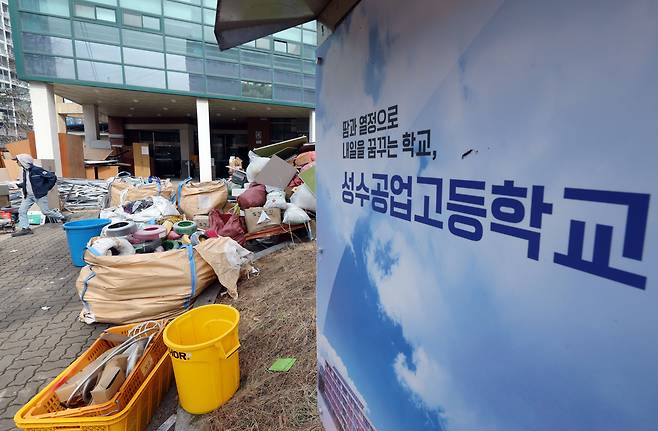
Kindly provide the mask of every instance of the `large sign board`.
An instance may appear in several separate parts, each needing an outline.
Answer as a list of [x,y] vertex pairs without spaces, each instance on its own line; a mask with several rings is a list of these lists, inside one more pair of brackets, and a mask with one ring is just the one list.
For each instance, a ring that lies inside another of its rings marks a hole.
[[656,200],[658,163],[658,3],[650,0],[608,1],[585,0],[427,1],[362,0],[318,51],[318,203],[318,321],[319,405],[326,430],[495,430],[510,431],[655,430],[658,424],[658,240]]

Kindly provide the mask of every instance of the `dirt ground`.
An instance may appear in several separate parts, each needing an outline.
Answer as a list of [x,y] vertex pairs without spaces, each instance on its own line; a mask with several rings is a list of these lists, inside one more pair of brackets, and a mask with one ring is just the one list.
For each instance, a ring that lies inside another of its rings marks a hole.
[[[295,245],[259,259],[256,263],[261,275],[239,283],[239,299],[232,300],[226,296],[218,298],[217,302],[235,306],[241,313],[239,332],[241,344],[240,350],[241,384],[240,389],[230,401],[215,412],[204,417],[208,429],[226,431],[307,431],[322,430],[316,407],[316,343],[315,282],[316,242],[309,242]],[[288,373],[274,373],[267,371],[271,364],[279,357],[294,357],[298,360]]]

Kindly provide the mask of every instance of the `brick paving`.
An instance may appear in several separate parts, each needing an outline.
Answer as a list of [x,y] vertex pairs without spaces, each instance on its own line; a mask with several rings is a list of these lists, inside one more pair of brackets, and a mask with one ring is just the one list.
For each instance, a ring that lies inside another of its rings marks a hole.
[[[34,229],[35,235],[13,238],[6,234],[0,235],[0,355],[0,430],[16,429],[12,418],[17,410],[66,367],[97,338],[107,325],[88,325],[77,320],[81,306],[74,284],[80,270],[71,264],[64,232],[59,224],[47,225]],[[51,307],[45,311],[41,307]]]

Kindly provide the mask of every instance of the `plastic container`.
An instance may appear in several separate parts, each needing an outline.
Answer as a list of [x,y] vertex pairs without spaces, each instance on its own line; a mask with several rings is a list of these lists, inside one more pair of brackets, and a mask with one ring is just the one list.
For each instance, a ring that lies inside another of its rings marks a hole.
[[164,332],[164,342],[169,347],[180,403],[185,410],[193,414],[207,413],[217,408],[229,400],[239,387],[240,374],[238,350],[240,346],[238,333],[239,313],[235,308],[226,305],[212,304],[191,310],[178,317],[168,324]]
[[68,245],[72,262],[74,266],[81,267],[86,266],[83,257],[86,246],[89,240],[93,237],[100,235],[103,227],[111,223],[111,219],[84,219],[65,223],[63,227],[66,232]]
[[[59,377],[55,379],[55,384],[49,388],[45,388],[34,397],[24,415],[26,419],[54,418],[84,416],[99,416],[114,413],[124,408],[144,382],[163,355],[167,354],[167,349],[163,341],[163,330],[160,330],[135,366],[134,370],[128,377],[120,389],[111,400],[100,404],[83,407],[66,409],[60,403],[55,393],[61,379]],[[100,338],[93,343],[91,347],[74,362],[62,375],[72,375],[94,360],[109,348],[111,344]],[[135,324],[129,324],[108,329],[104,332],[125,335]]]
[[[132,391],[124,408],[115,406],[111,410],[106,408],[89,410],[84,416],[70,417],[49,417],[45,418],[29,417],[28,412],[34,408],[43,395],[54,390],[60,380],[79,369],[102,353],[105,349],[98,351],[94,347],[96,343],[105,341],[97,340],[92,347],[81,356],[38,394],[17,412],[14,418],[17,427],[24,430],[31,430],[94,431],[141,431],[146,430],[151,418],[170,386],[172,374],[171,361],[166,351],[161,357],[141,384],[136,388],[125,385],[120,392],[127,396],[128,392],[122,391]],[[127,325],[119,328],[129,328],[134,325]]]

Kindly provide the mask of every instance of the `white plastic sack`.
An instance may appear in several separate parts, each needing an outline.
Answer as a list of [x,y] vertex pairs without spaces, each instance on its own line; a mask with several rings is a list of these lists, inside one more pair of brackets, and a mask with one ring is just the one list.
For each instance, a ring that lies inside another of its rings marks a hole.
[[249,151],[249,164],[246,169],[247,178],[249,182],[253,182],[256,177],[264,167],[268,163],[270,159],[266,157],[261,157],[252,151]]
[[100,211],[100,218],[109,218],[114,223],[118,221],[132,220],[138,223],[143,223],[154,219],[158,219],[165,216],[176,215],[180,214],[176,206],[167,199],[161,196],[153,196],[153,205],[145,209],[134,214],[129,214],[124,211],[122,206],[107,208]]
[[285,192],[277,189],[268,193],[266,202],[263,207],[267,209],[272,208],[278,208],[284,210],[286,209],[288,205],[286,201]]
[[304,224],[310,221],[310,218],[306,212],[301,208],[293,204],[288,204],[287,208],[284,213],[283,224],[294,225],[300,224]]
[[316,198],[308,187],[304,182],[296,190],[292,195],[290,199],[291,203],[303,209],[311,211],[316,211],[316,207],[317,203]]

